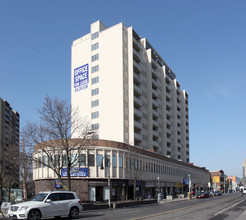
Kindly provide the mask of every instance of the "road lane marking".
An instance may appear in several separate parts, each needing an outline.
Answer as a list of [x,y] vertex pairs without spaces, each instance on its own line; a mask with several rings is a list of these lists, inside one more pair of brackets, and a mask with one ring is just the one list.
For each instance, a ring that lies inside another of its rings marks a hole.
[[215,216],[216,216],[234,207],[242,202],[244,202],[246,199],[245,199],[241,201],[239,201],[239,202],[224,209],[216,213],[215,212]]
[[[184,208],[176,209],[168,211],[155,214],[147,216],[139,217],[131,219],[132,220],[138,220],[150,218],[159,216],[169,214],[180,211],[187,209],[189,209],[200,206],[217,202],[217,200],[212,200],[214,201],[210,201],[194,205],[185,207]],[[221,200],[225,200],[229,198],[227,196],[226,198],[222,198]]]

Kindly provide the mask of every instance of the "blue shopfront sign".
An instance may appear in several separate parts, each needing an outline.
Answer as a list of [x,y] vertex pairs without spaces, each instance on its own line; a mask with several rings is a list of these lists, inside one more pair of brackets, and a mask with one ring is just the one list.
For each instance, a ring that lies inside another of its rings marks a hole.
[[88,88],[89,80],[89,65],[87,64],[84,65],[75,69],[74,70],[74,86],[75,92],[82,90],[84,90]]
[[[70,177],[88,177],[88,168],[81,168],[73,167],[72,169],[71,167],[70,173]],[[67,177],[67,168],[62,168],[61,172],[61,176],[63,177]]]
[[183,178],[183,185],[189,185],[189,178]]
[[62,185],[60,180],[55,180],[55,188],[58,189],[62,189]]

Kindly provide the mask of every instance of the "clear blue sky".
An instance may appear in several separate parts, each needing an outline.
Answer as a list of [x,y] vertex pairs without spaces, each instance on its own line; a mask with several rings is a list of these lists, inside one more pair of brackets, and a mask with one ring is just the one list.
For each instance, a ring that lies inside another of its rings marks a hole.
[[95,0],[91,1],[75,0],[45,0],[41,1],[29,0],[22,1],[2,0],[0,4],[0,97],[7,100],[15,110],[21,114],[21,126],[22,128],[28,119],[32,121],[39,120],[37,110],[41,105],[46,94],[70,100],[71,45],[74,40],[90,32],[90,24],[100,19],[108,27],[123,22],[127,27],[132,26],[141,37],[146,37],[176,74],[182,89],[186,90],[189,95],[190,125],[190,161],[198,166],[205,167],[211,171],[223,169],[227,175],[242,176],[242,163],[246,155],[246,133],[245,129],[246,119],[246,101],[245,97],[246,69],[246,1],[242,0],[184,0],[144,0],[140,1],[134,0],[117,1],[113,0]]

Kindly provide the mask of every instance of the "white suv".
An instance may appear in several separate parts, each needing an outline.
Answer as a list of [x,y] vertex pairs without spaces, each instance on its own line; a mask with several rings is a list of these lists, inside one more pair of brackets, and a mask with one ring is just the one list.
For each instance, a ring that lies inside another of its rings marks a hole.
[[79,213],[83,208],[80,200],[76,193],[71,191],[48,191],[46,192],[41,192],[33,197],[31,201],[15,204],[10,207],[8,214],[9,214],[9,218],[14,219],[19,219],[38,220],[42,218],[52,217],[69,216],[71,220],[79,217]]

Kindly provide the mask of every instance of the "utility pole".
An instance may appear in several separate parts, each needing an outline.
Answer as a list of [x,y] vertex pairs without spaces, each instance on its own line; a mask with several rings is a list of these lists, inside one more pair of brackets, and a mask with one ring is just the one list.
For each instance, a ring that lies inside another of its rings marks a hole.
[[[108,167],[107,171],[108,183],[109,193],[109,197],[108,201],[109,209],[111,209],[111,197],[110,199],[111,195],[110,178],[110,164],[108,164],[107,169]],[[103,170],[104,168],[103,163],[103,159],[106,157],[103,157],[101,162],[101,166],[100,169]]]
[[27,201],[27,197],[26,186],[26,161],[25,148],[25,144],[23,139],[22,150],[22,152],[23,156],[22,154],[23,174],[23,184],[22,182],[23,187],[22,185],[23,191],[23,197],[24,201]]

